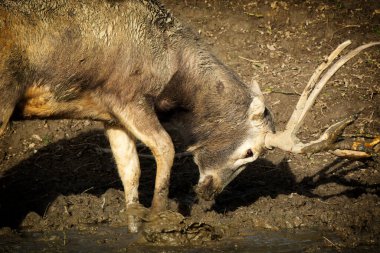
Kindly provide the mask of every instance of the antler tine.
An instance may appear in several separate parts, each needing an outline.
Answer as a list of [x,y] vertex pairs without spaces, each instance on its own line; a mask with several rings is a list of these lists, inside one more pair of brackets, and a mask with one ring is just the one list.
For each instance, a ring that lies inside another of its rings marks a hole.
[[[295,134],[303,122],[307,112],[308,112],[314,103],[317,97],[325,85],[328,81],[336,72],[336,71],[352,58],[365,49],[376,45],[380,45],[380,42],[372,42],[374,43],[369,43],[358,47],[347,54],[334,63],[334,65],[330,67],[327,71],[322,77],[317,84],[315,84],[311,91],[310,94],[305,102],[302,110],[297,113],[298,118],[293,122],[289,122],[292,124],[290,127],[292,133]],[[345,48],[348,45],[344,45]],[[345,44],[346,42],[342,44],[341,45]]]
[[330,66],[339,53],[351,43],[349,40],[336,47],[338,48],[329,56],[327,61],[319,66],[309,81],[287,125],[285,130],[275,133],[268,133],[265,138],[265,146],[268,148],[277,147],[286,151],[297,153],[314,153],[330,149],[334,146],[333,144],[346,127],[356,119],[356,115],[334,124],[328,128],[322,136],[317,140],[307,143],[303,143],[296,137],[296,133],[303,122],[306,114],[314,103],[317,97],[327,82],[336,72],[343,65],[349,60],[365,49],[376,45],[380,45],[380,42],[369,43],[358,47],[348,53],[337,61],[329,68],[317,83],[317,80],[324,70]]
[[[351,44],[351,40],[347,40],[338,46],[328,57],[325,62],[318,66],[318,67],[309,80],[301,95],[300,99],[299,99],[295,109],[292,114],[286,126],[285,130],[291,130],[292,134],[295,134],[300,126],[299,120],[302,113],[308,100],[310,93],[313,91],[318,80],[323,71],[331,65],[336,58],[345,48]],[[298,124],[298,128],[296,127]]]

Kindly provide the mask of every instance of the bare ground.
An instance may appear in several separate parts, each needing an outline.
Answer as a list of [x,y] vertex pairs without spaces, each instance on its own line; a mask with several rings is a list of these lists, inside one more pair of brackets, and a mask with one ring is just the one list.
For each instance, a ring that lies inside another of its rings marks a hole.
[[[226,188],[211,206],[197,203],[192,188],[198,178],[198,172],[190,157],[175,160],[170,191],[171,209],[178,211],[193,221],[201,221],[224,230],[222,240],[262,228],[272,230],[287,229],[315,229],[335,232],[340,236],[336,241],[326,240],[326,244],[335,247],[355,247],[359,245],[380,245],[380,157],[358,161],[339,159],[328,153],[317,154],[310,157],[289,154],[273,149],[248,168]],[[353,47],[380,39],[380,2],[375,0],[363,1],[256,1],[238,0],[180,1],[164,0],[164,4],[179,18],[197,31],[219,58],[233,69],[246,81],[256,78],[265,93],[267,103],[274,115],[277,128],[281,129],[290,115],[299,96],[314,70],[337,45],[348,39],[352,40]],[[22,231],[59,230],[71,228],[83,229],[98,224],[108,224],[112,226],[124,226],[126,221],[122,188],[110,153],[106,152],[109,146],[98,122],[63,120],[57,121],[36,120],[13,123],[10,129],[0,140],[0,234],[8,234],[8,227]],[[325,128],[338,120],[359,112],[359,118],[345,131],[345,135],[380,135],[380,48],[374,48],[364,52],[345,65],[330,81],[307,118],[300,136],[309,140],[320,135]],[[153,191],[155,165],[151,159],[141,158],[142,174],[140,190],[140,198],[144,205],[149,206]],[[145,147],[141,147],[140,153],[148,153]]]

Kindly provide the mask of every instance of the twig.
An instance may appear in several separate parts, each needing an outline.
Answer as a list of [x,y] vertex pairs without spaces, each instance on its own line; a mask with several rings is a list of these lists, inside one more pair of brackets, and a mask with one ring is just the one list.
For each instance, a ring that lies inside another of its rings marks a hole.
[[94,143],[85,142],[87,143],[83,143],[71,144],[70,147],[86,146],[93,146],[97,148],[101,147],[100,146]]
[[261,173],[264,174],[270,173],[274,171],[282,169],[279,167],[274,168],[263,172]]
[[333,32],[333,35],[332,33],[330,41],[332,40],[337,33],[343,31],[344,29],[351,28],[359,28],[362,26],[360,25],[346,25],[342,27]]
[[258,18],[262,18],[265,16],[262,14],[253,13],[247,12],[243,12],[249,16],[252,16]]
[[375,156],[362,151],[346,150],[342,150],[338,149],[331,152],[331,153],[336,156],[344,158],[351,158],[358,159],[369,158],[373,156]]
[[254,64],[258,63],[265,62],[265,60],[260,61],[247,58],[246,58],[242,56],[237,56],[240,58],[244,60],[248,61],[252,63],[256,63]]
[[49,202],[45,209],[44,213],[42,217],[43,219],[47,217],[46,216],[48,209],[50,206],[52,202]]
[[276,93],[286,95],[290,95],[301,96],[301,94],[296,92],[292,92],[277,90],[269,90],[271,91],[263,92],[263,94],[265,94]]
[[66,233],[67,232],[63,231],[63,246],[66,246],[67,242],[66,243],[67,238]]
[[324,235],[323,237],[324,239],[333,246],[340,252],[341,252],[341,248],[326,237]]
[[261,61],[258,61],[251,59],[240,56],[238,57],[240,58],[247,61],[251,63],[256,67],[260,68],[264,68],[265,66],[266,65],[261,62],[265,62],[265,60]]
[[93,189],[94,189],[93,185],[92,187],[86,189],[80,194],[83,194]]
[[154,156],[153,155],[145,154],[138,154],[139,157],[142,158],[146,159],[155,160]]
[[103,198],[101,206],[102,211],[103,210],[105,205],[106,200],[104,196]]
[[180,159],[185,157],[189,157],[193,155],[189,152],[180,152],[182,153],[177,153],[175,154],[175,158]]
[[[176,159],[180,159],[182,158],[191,156],[191,153],[189,152],[182,152],[180,153],[176,153],[175,156]],[[153,155],[145,154],[138,154],[139,157],[149,159],[155,160],[155,157]]]

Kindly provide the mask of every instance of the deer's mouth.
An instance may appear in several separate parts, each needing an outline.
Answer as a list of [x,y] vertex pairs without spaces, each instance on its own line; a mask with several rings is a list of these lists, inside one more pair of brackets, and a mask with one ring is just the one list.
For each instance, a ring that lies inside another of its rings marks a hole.
[[200,182],[199,182],[195,188],[195,191],[199,197],[205,200],[210,200],[214,199],[216,195],[222,191],[222,188],[216,182],[216,181],[213,176],[209,175],[208,175]]
[[195,188],[195,191],[199,197],[205,200],[212,200],[234,179],[245,169],[246,165],[242,165],[234,170],[231,174],[226,177],[221,179],[211,175],[207,175],[202,181],[198,182],[198,183]]

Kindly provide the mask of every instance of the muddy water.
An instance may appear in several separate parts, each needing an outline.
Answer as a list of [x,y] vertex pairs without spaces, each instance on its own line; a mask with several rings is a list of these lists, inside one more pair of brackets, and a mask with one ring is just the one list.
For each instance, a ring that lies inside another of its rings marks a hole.
[[[91,229],[87,229],[83,231],[77,230],[71,230],[55,232],[40,232],[14,233],[4,234],[0,236],[0,252],[109,252],[142,252],[146,253],[171,252],[183,252],[187,253],[204,252],[314,252],[341,252],[341,249],[336,245],[331,245],[329,240],[334,241],[337,239],[330,234],[323,233],[316,231],[269,231],[265,230],[255,231],[250,231],[241,236],[200,245],[176,246],[159,246],[147,243],[137,243],[139,240],[138,235],[128,233],[127,229],[123,228],[98,227]],[[377,252],[375,248],[357,248],[355,250],[345,249],[342,252]]]

